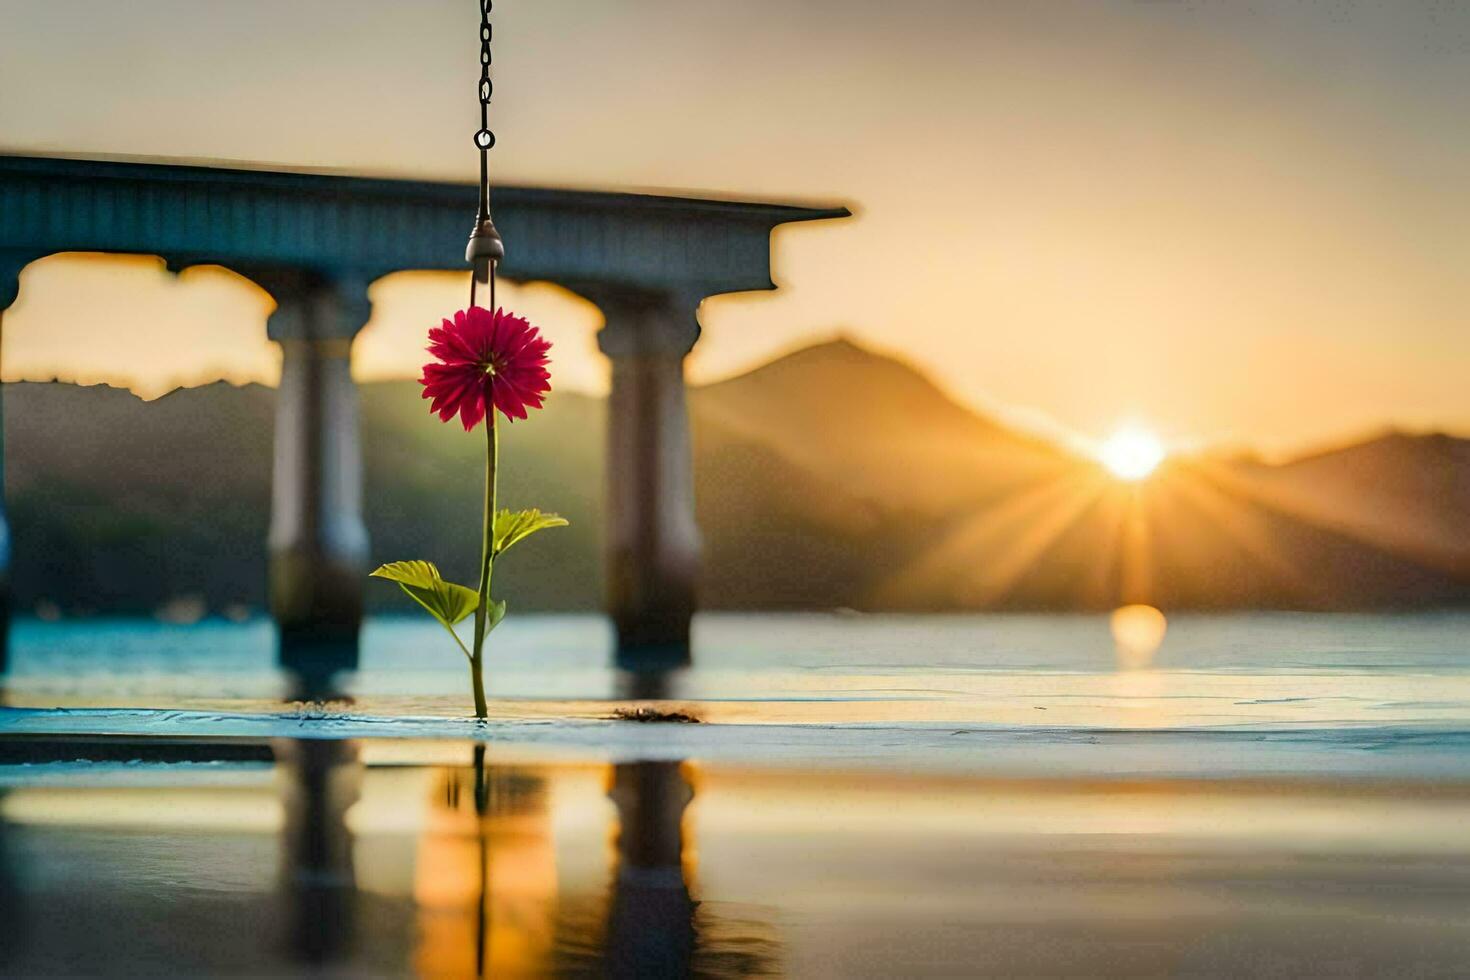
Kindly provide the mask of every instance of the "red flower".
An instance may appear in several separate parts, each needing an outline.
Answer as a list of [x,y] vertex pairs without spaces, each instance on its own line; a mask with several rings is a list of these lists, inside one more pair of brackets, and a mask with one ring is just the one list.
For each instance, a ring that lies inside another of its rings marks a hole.
[[488,405],[500,410],[508,420],[527,418],[526,407],[540,408],[550,388],[547,366],[550,345],[528,321],[498,308],[494,314],[478,306],[455,313],[454,318],[429,331],[429,351],[438,361],[425,364],[420,382],[424,387],[422,397],[432,399],[429,409],[447,423],[458,413],[467,432],[486,417]]

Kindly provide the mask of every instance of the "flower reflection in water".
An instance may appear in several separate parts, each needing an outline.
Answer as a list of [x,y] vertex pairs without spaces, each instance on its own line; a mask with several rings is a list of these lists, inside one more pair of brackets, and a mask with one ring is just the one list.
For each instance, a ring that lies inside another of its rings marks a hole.
[[523,769],[490,767],[486,763],[484,746],[476,746],[471,770],[444,770],[436,784],[425,829],[417,850],[413,892],[418,907],[419,943],[414,965],[421,975],[432,977],[546,974],[554,942],[557,892],[557,871],[544,778]]
[[[558,787],[558,771],[486,764],[485,748],[477,747],[472,768],[441,770],[435,778],[427,820],[416,850],[413,890],[419,926],[413,968],[426,977],[585,975],[629,977],[743,974],[772,970],[776,945],[765,923],[724,921],[692,895],[693,861],[688,808],[695,795],[690,765],[672,761],[618,763],[608,768],[603,813],[586,820],[598,800],[573,786]],[[611,873],[558,865],[558,858],[610,854]],[[572,830],[611,842],[610,851],[587,848],[585,840],[557,840],[557,833]],[[610,835],[605,819],[615,816],[617,826]]]

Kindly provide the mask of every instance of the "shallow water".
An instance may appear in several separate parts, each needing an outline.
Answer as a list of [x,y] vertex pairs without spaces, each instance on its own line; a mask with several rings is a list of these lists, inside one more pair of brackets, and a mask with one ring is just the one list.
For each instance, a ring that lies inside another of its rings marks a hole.
[[1176,616],[1147,665],[1115,649],[1107,617],[701,616],[692,667],[662,678],[660,707],[687,710],[704,724],[642,724],[614,719],[630,677],[613,669],[609,628],[600,617],[520,617],[496,633],[490,721],[466,719],[463,667],[434,626],[396,617],[368,624],[360,670],[345,679],[347,701],[283,704],[270,624],[209,622],[187,627],[123,620],[17,624],[0,724],[0,974],[444,976],[1465,975],[1470,946],[1470,614],[1410,616]]
[[819,770],[795,772],[696,762],[544,762],[495,746],[479,761],[469,743],[275,742],[276,764],[0,766],[0,905],[8,927],[0,944],[0,970],[32,974],[529,976],[1249,975],[1461,975],[1470,957],[1470,792],[1463,788],[1162,780],[971,780]]
[[[604,741],[625,758],[649,752],[696,752],[721,758],[844,755],[1011,771],[1007,746],[1019,744],[1041,761],[1048,745],[1124,745],[1117,733],[1154,732],[1153,746],[1176,744],[1190,732],[1207,731],[1249,761],[1269,744],[1277,760],[1260,762],[1275,771],[1287,743],[1297,751],[1314,739],[1335,755],[1334,772],[1360,765],[1377,772],[1400,764],[1437,774],[1453,768],[1470,724],[1470,613],[1392,616],[1294,614],[1177,615],[1144,668],[1122,665],[1106,616],[885,617],[818,615],[705,615],[696,622],[693,666],[661,677],[656,695],[716,730],[633,732],[606,723],[632,689],[629,676],[612,668],[611,632],[601,616],[513,617],[494,637],[489,681],[493,736],[585,750]],[[274,664],[275,633],[267,621],[169,626],[143,620],[24,621],[16,626],[5,702],[19,710],[0,715],[0,731],[205,735],[212,729],[260,737],[475,737],[466,721],[467,683],[462,659],[432,623],[393,617],[368,622],[359,669],[342,680],[350,701],[283,706],[284,679]],[[1223,764],[1205,751],[1193,769]],[[1186,766],[1188,751],[1165,753]]]
[[[884,674],[925,678],[977,672],[1111,672],[1119,666],[1108,615],[998,614],[927,616],[836,614],[703,614],[695,618],[695,660],[700,670],[717,676],[712,686],[736,676],[779,678],[808,674]],[[1379,614],[1262,613],[1174,613],[1150,666],[1159,670],[1257,674],[1334,673],[1470,673],[1470,610],[1429,613]],[[22,617],[13,625],[10,671],[20,676],[79,676],[81,667],[119,678],[200,675],[244,681],[274,669],[275,635],[270,620],[258,618],[241,623],[209,618],[192,625],[171,625],[144,618],[98,618],[45,621]],[[492,645],[506,694],[535,695],[556,683],[559,695],[601,676],[611,663],[611,626],[602,615],[513,615],[493,634]],[[459,675],[460,657],[438,626],[419,616],[370,617],[363,631],[362,670],[425,677]]]

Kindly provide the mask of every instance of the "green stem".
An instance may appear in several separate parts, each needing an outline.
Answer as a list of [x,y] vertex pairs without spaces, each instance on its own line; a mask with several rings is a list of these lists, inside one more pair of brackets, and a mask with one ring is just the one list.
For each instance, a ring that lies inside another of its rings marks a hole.
[[470,651],[465,645],[453,627],[445,623],[441,620],[441,624],[453,639],[468,661],[472,660]]
[[483,670],[482,661],[478,655],[470,661],[471,678],[475,704],[475,714],[477,719],[483,721],[488,717],[488,708],[484,691]]
[[486,470],[479,601],[474,618],[473,650],[470,662],[476,717],[483,720],[488,714],[483,682],[483,655],[490,609],[490,591],[493,566],[493,531],[497,501],[498,428],[496,424],[496,413],[493,405],[487,405],[486,431],[487,443]]

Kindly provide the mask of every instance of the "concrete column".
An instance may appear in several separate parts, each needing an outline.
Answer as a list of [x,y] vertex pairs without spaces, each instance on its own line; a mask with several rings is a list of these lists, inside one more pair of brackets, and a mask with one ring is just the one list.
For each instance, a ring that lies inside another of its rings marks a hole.
[[271,520],[269,534],[271,608],[280,629],[282,662],[319,695],[333,670],[355,667],[368,555],[368,538],[362,515],[362,467],[357,393],[350,375],[349,355],[352,336],[366,323],[370,311],[365,281],[335,280],[297,273],[259,277],[279,303],[267,326],[270,338],[280,344],[283,352],[282,376],[277,398]]
[[[0,386],[0,673],[4,673],[8,664],[8,644],[11,615],[11,539],[6,507],[5,476],[5,428],[3,406],[3,386]],[[0,255],[0,349],[3,349],[5,311],[13,304],[18,295],[20,273],[31,257]]]
[[[0,674],[6,670],[8,662],[8,642],[11,611],[10,576],[10,560],[11,556],[10,533],[5,503],[5,441],[3,403],[3,385],[0,385]],[[0,294],[0,348],[3,348],[4,329],[3,324],[5,309],[8,304],[4,296]],[[0,281],[0,293],[4,292],[5,284]]]
[[582,290],[605,311],[606,325],[599,335],[599,345],[612,361],[612,382],[608,410],[607,496],[608,608],[616,626],[621,666],[633,668],[663,666],[688,662],[690,626],[695,607],[700,541],[695,519],[692,463],[684,381],[684,360],[700,334],[696,314],[700,296],[595,288]]

